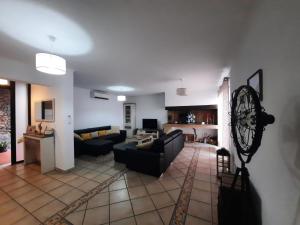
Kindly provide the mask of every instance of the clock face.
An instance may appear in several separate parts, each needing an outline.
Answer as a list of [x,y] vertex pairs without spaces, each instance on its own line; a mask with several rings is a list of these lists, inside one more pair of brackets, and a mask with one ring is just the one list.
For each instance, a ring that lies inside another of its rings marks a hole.
[[237,149],[239,158],[244,162],[249,162],[259,146],[260,145],[263,128],[263,126],[260,126],[260,120],[261,108],[259,100],[257,95],[254,89],[249,86],[242,86],[233,93],[231,115],[231,119],[232,133],[235,145]]

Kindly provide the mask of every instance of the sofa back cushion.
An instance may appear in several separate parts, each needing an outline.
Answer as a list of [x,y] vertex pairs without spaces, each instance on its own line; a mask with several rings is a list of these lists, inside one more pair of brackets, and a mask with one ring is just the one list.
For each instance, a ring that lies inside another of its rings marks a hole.
[[87,140],[89,140],[93,138],[91,134],[92,133],[81,133],[80,136],[84,141]]
[[74,132],[80,135],[80,134],[85,133],[89,133],[102,130],[110,130],[111,128],[111,126],[101,126],[103,127],[98,127],[83,129],[75,130]]
[[99,137],[102,136],[103,136],[107,135],[109,130],[100,130],[97,132]]

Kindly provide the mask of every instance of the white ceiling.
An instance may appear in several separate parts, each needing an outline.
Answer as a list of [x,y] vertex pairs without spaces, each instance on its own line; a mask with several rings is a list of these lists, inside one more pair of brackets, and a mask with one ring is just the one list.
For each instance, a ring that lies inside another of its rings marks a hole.
[[[75,86],[87,88],[104,89],[108,86],[117,85],[126,85],[136,89],[128,95],[133,95],[163,92],[167,87],[180,85],[179,78],[184,78],[183,86],[193,89],[217,90],[217,83],[224,68],[229,65],[236,52],[254,6],[254,1],[250,0],[90,0],[39,0],[32,1],[0,0],[0,55],[34,65],[34,54],[41,51],[52,51],[66,58],[69,67],[75,70]],[[46,35],[53,35],[58,39],[52,46]]]

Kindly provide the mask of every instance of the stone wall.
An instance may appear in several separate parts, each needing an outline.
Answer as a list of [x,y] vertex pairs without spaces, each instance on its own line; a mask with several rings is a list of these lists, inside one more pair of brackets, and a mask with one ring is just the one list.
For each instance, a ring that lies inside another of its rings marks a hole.
[[10,111],[10,93],[9,89],[1,89],[0,87],[0,141],[5,141],[9,143],[9,149],[10,147],[10,134],[11,130]]

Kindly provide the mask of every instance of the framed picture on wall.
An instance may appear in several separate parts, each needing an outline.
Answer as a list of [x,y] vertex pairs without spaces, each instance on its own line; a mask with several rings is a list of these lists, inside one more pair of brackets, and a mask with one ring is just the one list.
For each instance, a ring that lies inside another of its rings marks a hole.
[[254,88],[258,94],[260,101],[264,100],[263,99],[263,70],[261,69],[259,69],[252,75],[247,79],[247,85],[248,85]]

